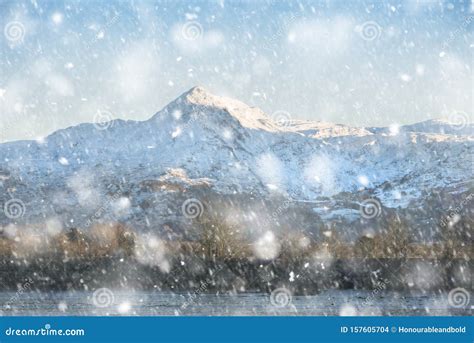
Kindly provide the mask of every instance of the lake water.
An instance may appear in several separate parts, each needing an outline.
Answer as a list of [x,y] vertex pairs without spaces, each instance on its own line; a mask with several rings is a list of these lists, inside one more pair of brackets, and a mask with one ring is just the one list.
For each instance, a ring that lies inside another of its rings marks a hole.
[[0,292],[0,301],[3,315],[45,315],[49,316],[70,315],[85,315],[89,316],[110,315],[162,316],[187,315],[220,316],[289,315],[315,316],[340,315],[427,315],[435,316],[448,315],[472,315],[472,308],[470,304],[460,310],[449,305],[447,294],[423,294],[419,293],[403,294],[387,291],[376,293],[369,291],[333,290],[310,296],[297,296],[285,294],[273,299],[269,294],[261,294],[249,293],[233,295],[225,294],[200,294],[196,292],[190,294],[178,293],[113,290],[105,289],[103,293],[94,296],[94,292],[59,292],[49,293],[27,292]]

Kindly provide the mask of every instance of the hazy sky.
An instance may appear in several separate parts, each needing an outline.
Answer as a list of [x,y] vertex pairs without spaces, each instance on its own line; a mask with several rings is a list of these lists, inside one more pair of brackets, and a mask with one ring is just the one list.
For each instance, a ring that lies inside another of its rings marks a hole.
[[98,112],[109,113],[116,118],[144,120],[148,118],[169,102],[194,85],[200,84],[216,93],[238,98],[267,112],[288,111],[294,119],[315,119],[361,126],[376,126],[410,123],[437,117],[446,117],[458,110],[473,118],[473,77],[472,73],[474,6],[470,1],[329,1],[38,1],[0,0],[0,22],[3,34],[0,38],[0,141],[38,137],[58,129],[84,122],[92,122]]

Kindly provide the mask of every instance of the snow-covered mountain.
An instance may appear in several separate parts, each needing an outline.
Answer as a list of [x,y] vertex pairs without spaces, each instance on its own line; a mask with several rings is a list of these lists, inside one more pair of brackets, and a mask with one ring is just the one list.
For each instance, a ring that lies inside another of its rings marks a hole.
[[[321,122],[293,121],[280,125],[260,110],[235,100],[214,95],[200,87],[195,87],[182,95],[145,122],[116,120],[107,123],[83,124],[55,132],[43,140],[8,142],[0,145],[0,184],[5,204],[11,199],[21,199],[26,210],[15,222],[34,223],[54,217],[69,226],[84,226],[88,219],[105,220],[109,214],[139,227],[148,228],[174,222],[181,216],[181,202],[187,198],[212,194],[224,197],[248,196],[253,199],[287,199],[285,203],[312,209],[312,213],[323,220],[330,221],[336,218],[351,221],[360,219],[359,204],[367,198],[377,198],[383,208],[404,209],[422,205],[432,191],[441,190],[451,194],[464,194],[473,188],[474,125],[466,124],[461,127],[437,120],[393,128],[357,128]],[[12,223],[12,217],[1,216],[3,224]]]

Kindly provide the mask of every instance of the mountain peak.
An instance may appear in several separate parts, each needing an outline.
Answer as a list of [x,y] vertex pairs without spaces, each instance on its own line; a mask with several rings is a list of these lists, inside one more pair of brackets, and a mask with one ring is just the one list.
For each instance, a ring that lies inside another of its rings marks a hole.
[[185,100],[189,98],[203,98],[216,96],[210,91],[204,87],[199,85],[196,85],[185,92],[180,96],[176,99],[183,99]]
[[184,93],[168,106],[166,107],[173,110],[177,108],[186,114],[186,106],[197,107],[204,107],[209,114],[223,112],[237,120],[242,126],[254,129],[261,129],[267,131],[279,131],[281,130],[263,111],[258,108],[250,106],[238,100],[231,98],[214,94],[202,86],[195,86]]
[[187,101],[197,105],[207,105],[214,106],[232,101],[233,99],[222,97],[214,94],[207,89],[201,86],[196,86],[185,92],[184,96]]
[[183,99],[187,102],[196,105],[201,105],[214,107],[222,109],[247,107],[249,106],[239,101],[232,98],[216,95],[207,89],[201,86],[195,86],[183,94],[179,99]]
[[188,90],[185,94],[189,95],[194,94],[207,94],[212,95],[212,94],[209,90],[202,86],[198,85],[197,85]]

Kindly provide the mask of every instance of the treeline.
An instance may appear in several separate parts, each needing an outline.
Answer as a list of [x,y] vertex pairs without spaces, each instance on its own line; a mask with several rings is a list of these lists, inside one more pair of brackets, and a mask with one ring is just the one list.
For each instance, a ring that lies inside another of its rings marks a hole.
[[[1,287],[14,290],[24,279],[32,280],[32,289],[94,289],[103,286],[182,291],[193,289],[205,282],[209,291],[266,291],[281,286],[289,287],[296,293],[311,294],[322,289],[339,288],[373,289],[382,282],[389,288],[397,289],[416,288],[450,288],[469,282],[472,271],[471,228],[469,222],[461,221],[454,227],[446,227],[439,242],[430,244],[416,244],[410,237],[410,231],[402,222],[396,219],[388,223],[383,231],[360,237],[355,243],[347,243],[338,238],[338,233],[329,226],[322,226],[318,240],[313,239],[304,232],[292,231],[276,235],[277,251],[271,259],[264,259],[257,253],[260,248],[248,234],[219,217],[202,215],[194,220],[193,224],[200,237],[194,241],[157,241],[155,236],[137,232],[121,223],[94,226],[87,230],[73,229],[52,235],[29,235],[20,231],[13,237],[3,233],[0,237],[0,269],[2,273]],[[428,282],[417,280],[420,268],[432,278]]]

